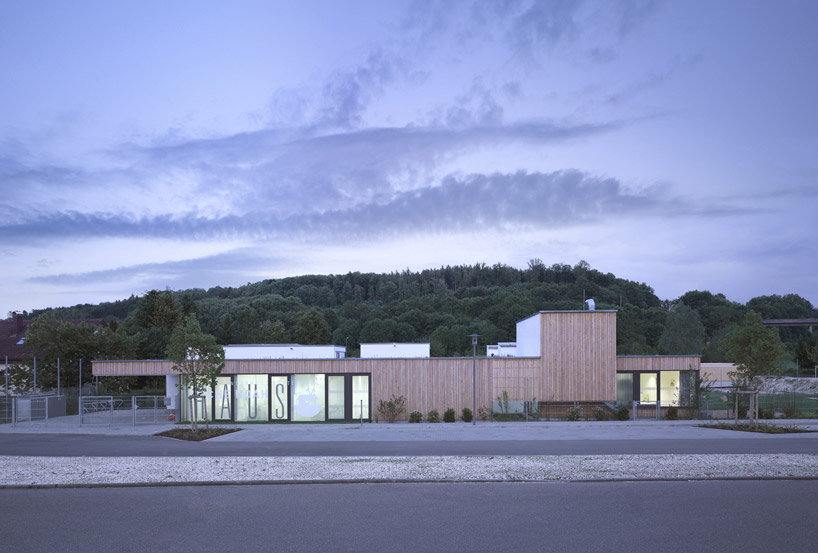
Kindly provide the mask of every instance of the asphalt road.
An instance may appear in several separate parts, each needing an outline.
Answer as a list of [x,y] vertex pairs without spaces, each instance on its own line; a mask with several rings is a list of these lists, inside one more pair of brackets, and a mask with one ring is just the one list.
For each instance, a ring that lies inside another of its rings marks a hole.
[[602,551],[661,552],[719,551],[812,553],[818,543],[818,481],[700,481],[696,482],[380,484],[352,484],[19,490],[0,490],[0,533],[3,552],[176,552],[289,551],[293,552],[342,551],[458,551],[491,552],[519,551],[596,552]]
[[[545,440],[393,441],[263,441],[255,442],[210,440],[203,442],[187,442],[152,436],[74,435],[62,434],[0,434],[0,455],[53,456],[335,456],[429,456],[452,455],[604,455],[627,454],[757,454],[776,453],[799,454],[818,454],[818,440],[813,437],[800,438],[795,435],[758,435],[746,438],[714,439],[695,439]],[[706,432],[727,432],[731,431],[708,430]]]

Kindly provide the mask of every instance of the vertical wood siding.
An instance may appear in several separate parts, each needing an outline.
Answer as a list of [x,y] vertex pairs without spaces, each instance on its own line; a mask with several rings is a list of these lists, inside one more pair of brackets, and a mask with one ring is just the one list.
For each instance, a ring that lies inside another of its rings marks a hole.
[[[225,362],[224,375],[243,374],[286,374],[319,373],[337,374],[352,373],[372,373],[372,385],[373,413],[380,400],[389,400],[393,394],[406,397],[406,411],[401,418],[406,421],[410,412],[417,410],[425,415],[430,409],[437,409],[442,415],[446,408],[454,408],[459,417],[462,407],[472,407],[472,358],[416,358],[412,359],[352,359],[286,360],[231,360]],[[93,364],[93,373],[99,376],[128,374],[149,375],[176,374],[172,369],[172,363],[165,361],[98,361]],[[476,363],[477,386],[476,391],[477,407],[490,407],[493,395],[492,371],[495,366],[516,365],[523,361],[513,358],[477,358]],[[529,360],[530,364],[538,360]]]
[[540,387],[537,397],[542,401],[616,401],[616,313],[611,311],[577,311],[573,312],[541,312],[541,335],[542,359]]
[[620,356],[616,358],[616,368],[618,372],[623,371],[676,371],[701,370],[701,360],[700,356]]
[[[573,312],[540,312],[541,358],[478,358],[476,362],[477,376],[477,407],[489,407],[492,401],[505,390],[513,401],[570,402],[616,401],[616,371],[699,370],[701,365],[699,356],[616,356],[616,313],[611,311],[577,311]],[[393,395],[406,397],[405,421],[411,411],[419,411],[424,414],[435,408],[441,413],[451,406],[459,415],[462,407],[472,407],[472,358],[427,358],[363,359],[347,359],[227,360],[223,374],[232,374],[370,373],[372,377],[373,414],[380,400],[388,400]],[[93,374],[98,376],[175,374],[169,361],[94,361]]]

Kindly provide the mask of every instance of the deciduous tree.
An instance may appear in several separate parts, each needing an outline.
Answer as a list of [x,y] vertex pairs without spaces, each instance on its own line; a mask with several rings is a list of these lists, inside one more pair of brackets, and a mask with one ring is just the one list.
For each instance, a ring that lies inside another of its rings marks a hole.
[[[224,367],[224,349],[216,341],[215,337],[203,333],[195,316],[190,315],[174,331],[166,352],[167,358],[173,362],[173,369],[180,374],[185,384],[189,386],[192,393],[187,398],[190,408],[192,430],[196,431],[198,415],[196,401],[208,387],[215,389],[216,378],[220,375]],[[205,410],[204,417],[208,427],[208,417]]]
[[764,327],[761,315],[751,310],[746,316],[742,324],[734,329],[732,333],[723,339],[721,346],[728,360],[736,365],[736,370],[730,373],[731,377],[740,388],[752,388],[756,377],[770,372],[775,366],[777,359],[786,353],[781,343],[777,329]]

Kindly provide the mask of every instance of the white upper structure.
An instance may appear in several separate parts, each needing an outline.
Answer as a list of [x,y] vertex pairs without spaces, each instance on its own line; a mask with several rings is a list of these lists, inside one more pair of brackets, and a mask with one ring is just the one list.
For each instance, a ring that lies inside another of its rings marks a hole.
[[516,346],[516,356],[523,357],[537,357],[541,356],[540,345],[541,316],[539,312],[527,318],[517,322],[516,327],[516,335],[517,339]]
[[248,360],[277,359],[339,359],[345,357],[346,350],[345,346],[324,345],[276,344],[240,344],[224,346],[225,360]]
[[430,357],[430,343],[361,343],[360,358],[426,358]]
[[487,345],[487,357],[516,357],[517,342],[499,342],[498,344],[492,345]]

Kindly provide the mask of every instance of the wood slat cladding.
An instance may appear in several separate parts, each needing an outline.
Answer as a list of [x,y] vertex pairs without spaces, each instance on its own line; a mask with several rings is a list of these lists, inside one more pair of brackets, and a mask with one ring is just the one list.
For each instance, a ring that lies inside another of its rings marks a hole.
[[692,356],[620,356],[616,358],[616,368],[617,372],[628,371],[676,371],[701,370],[701,360],[700,356]]
[[[446,408],[454,408],[459,417],[462,407],[472,407],[472,358],[406,358],[398,359],[238,360],[226,361],[222,374],[320,374],[371,373],[373,408],[377,406],[380,400],[389,400],[393,394],[406,397],[406,411],[401,418],[406,421],[409,412],[417,410],[425,414],[432,409],[437,409],[442,415]],[[476,363],[477,385],[476,392],[478,406],[490,407],[493,398],[492,371],[497,368],[514,367],[527,362],[532,369],[538,359],[497,358],[477,358]],[[176,374],[172,369],[172,363],[165,361],[98,361],[93,364],[94,374],[100,376],[121,375],[126,374],[151,375]]]
[[571,311],[567,312],[540,312],[542,360],[537,398],[541,401],[616,401],[616,311]]
[[541,375],[539,358],[493,358],[491,368],[493,383],[493,391],[490,401],[494,401],[504,391],[508,393],[509,401],[531,401],[535,398],[542,399],[539,395]]
[[[487,407],[506,390],[511,401],[570,402],[616,401],[616,371],[645,371],[700,370],[700,356],[616,356],[616,311],[544,311],[538,313],[540,357],[477,358],[477,407]],[[406,420],[410,412],[419,411],[425,415],[430,409],[436,409],[441,413],[451,406],[459,415],[462,407],[472,407],[472,357],[462,358],[326,359],[233,360],[226,361],[223,374],[334,374],[367,373],[372,375],[373,412],[379,401],[402,395],[406,398],[406,410],[401,419]],[[100,376],[139,375],[174,375],[170,361],[94,361],[92,374]],[[535,341],[536,335],[529,325],[524,333]]]

